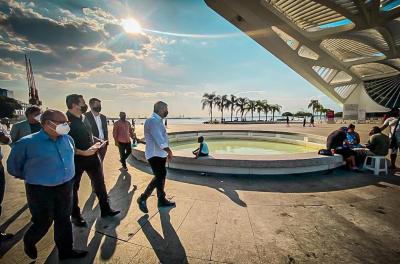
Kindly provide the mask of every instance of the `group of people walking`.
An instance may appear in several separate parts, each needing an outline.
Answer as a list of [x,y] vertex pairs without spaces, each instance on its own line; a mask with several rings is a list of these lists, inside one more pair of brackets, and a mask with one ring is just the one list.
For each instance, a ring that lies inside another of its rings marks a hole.
[[[80,258],[86,255],[87,251],[73,249],[73,241],[72,224],[79,227],[85,227],[86,223],[79,206],[79,191],[81,179],[84,172],[89,176],[93,190],[99,201],[101,217],[113,217],[118,215],[121,211],[112,209],[108,196],[104,178],[103,163],[109,142],[107,119],[101,112],[101,101],[95,97],[89,100],[90,112],[82,95],[72,94],[66,97],[67,114],[57,110],[47,110],[42,113],[40,108],[36,106],[29,107],[26,111],[26,120],[13,126],[9,136],[5,129],[0,129],[0,143],[10,145],[11,151],[7,161],[7,170],[11,176],[24,180],[28,205],[31,215],[32,224],[25,234],[23,239],[25,252],[32,260],[37,258],[36,244],[40,241],[54,222],[54,237],[58,252],[59,259]],[[146,143],[146,155],[155,176],[146,189],[137,201],[140,211],[148,213],[146,201],[154,189],[157,189],[158,206],[173,206],[174,202],[167,200],[165,195],[166,161],[172,158],[172,152],[169,146],[166,130],[162,120],[168,115],[168,105],[163,102],[157,102],[154,106],[154,113],[145,123],[145,141],[138,140],[131,125],[126,119],[126,114],[121,111],[119,120],[114,124],[113,133],[114,140],[119,149],[122,171],[128,171],[126,161],[131,152],[131,139],[136,143]],[[4,174],[4,168],[1,162],[3,156],[0,149],[0,214],[5,185]],[[13,236],[9,234],[1,234],[0,242]]]

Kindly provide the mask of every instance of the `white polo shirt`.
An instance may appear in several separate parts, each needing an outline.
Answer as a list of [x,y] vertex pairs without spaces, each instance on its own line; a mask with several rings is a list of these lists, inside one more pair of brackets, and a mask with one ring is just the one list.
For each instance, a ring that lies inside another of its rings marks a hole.
[[145,152],[145,156],[147,160],[153,157],[160,157],[164,158],[168,156],[167,152],[162,149],[169,147],[168,137],[165,126],[164,126],[162,118],[157,114],[153,113],[151,117],[146,120],[144,126],[144,134],[146,142]]

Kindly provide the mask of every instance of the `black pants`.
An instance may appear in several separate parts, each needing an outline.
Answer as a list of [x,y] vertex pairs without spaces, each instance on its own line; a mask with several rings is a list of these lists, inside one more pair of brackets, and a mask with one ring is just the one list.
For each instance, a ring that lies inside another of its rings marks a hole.
[[0,163],[0,215],[1,217],[2,209],[2,204],[4,196],[5,188],[5,175],[4,168]]
[[101,148],[100,148],[98,152],[101,162],[103,162],[107,151],[108,146],[106,145],[105,145]]
[[356,152],[353,150],[349,148],[344,148],[340,147],[335,149],[335,153],[338,154],[342,155],[344,159],[346,159],[352,156],[356,156]]
[[60,254],[67,253],[72,250],[73,242],[72,226],[70,218],[73,194],[73,185],[74,179],[61,185],[48,187],[48,186],[25,184],[28,206],[32,216],[31,220],[32,224],[24,235],[24,242],[30,245],[34,245],[42,239],[54,221],[54,239],[59,252]]
[[166,158],[158,157],[153,157],[148,160],[148,161],[152,169],[154,176],[155,176],[149,184],[144,192],[141,197],[146,200],[151,194],[156,187],[157,190],[157,195],[159,200],[161,200],[165,199],[165,191],[164,191],[166,175],[167,174],[166,167]]
[[118,146],[120,155],[120,161],[123,167],[126,167],[126,160],[130,155],[132,151],[131,144],[129,143],[124,143],[118,142]]
[[78,194],[81,179],[83,172],[87,173],[91,181],[92,186],[99,200],[99,205],[102,212],[106,212],[110,210],[107,192],[104,180],[104,177],[102,165],[100,159],[97,154],[89,157],[75,155],[75,173],[74,180],[73,197],[72,216],[76,217],[80,216],[81,212],[80,213]]

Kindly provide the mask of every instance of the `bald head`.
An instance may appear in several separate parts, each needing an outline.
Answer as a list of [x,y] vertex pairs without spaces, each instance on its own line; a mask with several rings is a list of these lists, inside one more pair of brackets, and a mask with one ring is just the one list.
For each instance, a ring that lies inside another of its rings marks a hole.
[[45,125],[47,121],[51,121],[57,123],[63,123],[68,122],[68,120],[66,116],[63,112],[57,110],[47,109],[41,116],[41,123],[43,127]]

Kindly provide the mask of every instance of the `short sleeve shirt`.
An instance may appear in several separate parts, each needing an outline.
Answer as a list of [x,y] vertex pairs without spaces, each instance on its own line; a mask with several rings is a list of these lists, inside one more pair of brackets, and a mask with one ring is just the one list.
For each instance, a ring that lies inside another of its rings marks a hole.
[[343,143],[346,138],[346,133],[342,131],[336,130],[329,135],[327,139],[327,149],[329,150],[338,148],[343,146]]
[[395,132],[397,133],[395,134],[400,133],[400,125],[398,125],[396,131],[395,131],[394,131],[396,124],[398,120],[398,118],[393,117],[389,117],[389,118],[385,120],[384,124],[385,126],[389,126],[390,128],[389,137],[391,137]]

